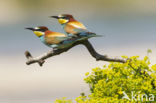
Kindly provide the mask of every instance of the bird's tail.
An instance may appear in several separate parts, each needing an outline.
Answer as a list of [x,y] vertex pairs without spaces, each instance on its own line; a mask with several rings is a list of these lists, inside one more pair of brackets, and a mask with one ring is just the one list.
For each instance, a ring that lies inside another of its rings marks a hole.
[[95,33],[89,32],[87,36],[90,38],[93,37],[102,37],[104,35],[98,35]]
[[94,33],[89,32],[86,34],[85,32],[85,35],[81,35],[79,38],[78,40],[77,38],[77,41],[84,40],[86,40],[93,37],[102,37],[102,35],[97,35]]

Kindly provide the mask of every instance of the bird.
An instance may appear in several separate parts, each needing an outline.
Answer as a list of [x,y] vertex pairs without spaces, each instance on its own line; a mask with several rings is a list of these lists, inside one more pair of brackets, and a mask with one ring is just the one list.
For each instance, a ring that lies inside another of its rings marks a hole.
[[58,21],[62,26],[68,37],[69,36],[77,37],[82,38],[78,40],[83,40],[88,39],[92,37],[100,37],[103,35],[97,35],[96,33],[90,32],[89,32],[85,26],[80,22],[75,19],[72,15],[68,14],[61,14],[57,16],[51,16],[49,17],[58,19]]
[[29,27],[25,29],[32,30],[34,34],[38,37],[39,37],[39,38],[43,43],[49,47],[53,48],[55,50],[61,49],[69,47],[78,40],[77,38],[73,38],[68,36],[65,34],[57,32],[52,31],[47,28],[48,27],[43,26],[39,26],[34,28],[30,27]]

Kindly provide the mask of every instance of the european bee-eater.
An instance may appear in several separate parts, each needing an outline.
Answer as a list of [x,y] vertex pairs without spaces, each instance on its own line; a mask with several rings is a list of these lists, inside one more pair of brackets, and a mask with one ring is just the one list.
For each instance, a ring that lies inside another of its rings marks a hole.
[[50,31],[47,27],[43,26],[38,26],[40,27],[30,28],[25,28],[31,30],[32,30],[37,37],[39,37],[42,42],[46,45],[53,48],[54,50],[59,49],[65,48],[70,46],[74,43],[76,42],[77,38],[74,38],[66,36],[67,35],[62,33]]
[[62,14],[57,16],[52,16],[50,17],[58,19],[58,22],[62,25],[64,30],[68,35],[68,36],[72,36],[72,35],[77,37],[81,37],[83,39],[88,39],[88,38],[100,36],[101,35],[96,35],[95,33],[89,32],[85,26],[80,22],[76,20],[75,20],[73,16],[69,14]]

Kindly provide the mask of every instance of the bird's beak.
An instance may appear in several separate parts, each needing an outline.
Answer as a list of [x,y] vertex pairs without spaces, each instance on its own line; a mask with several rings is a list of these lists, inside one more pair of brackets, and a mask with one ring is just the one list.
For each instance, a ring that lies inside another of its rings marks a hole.
[[26,29],[34,31],[36,29],[32,28],[24,28]]
[[59,17],[57,16],[49,16],[52,18],[59,19]]

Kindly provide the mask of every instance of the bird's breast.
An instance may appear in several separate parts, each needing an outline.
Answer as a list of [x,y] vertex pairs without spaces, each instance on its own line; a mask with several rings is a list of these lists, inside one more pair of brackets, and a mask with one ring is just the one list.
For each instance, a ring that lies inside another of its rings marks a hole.
[[45,40],[47,44],[58,44],[63,40],[61,39],[66,37],[66,35],[65,34],[56,32],[49,32],[51,33],[46,33],[45,36]]
[[60,39],[59,41],[56,37],[48,37],[46,38],[45,39],[46,43],[49,44],[59,44],[60,43]]

